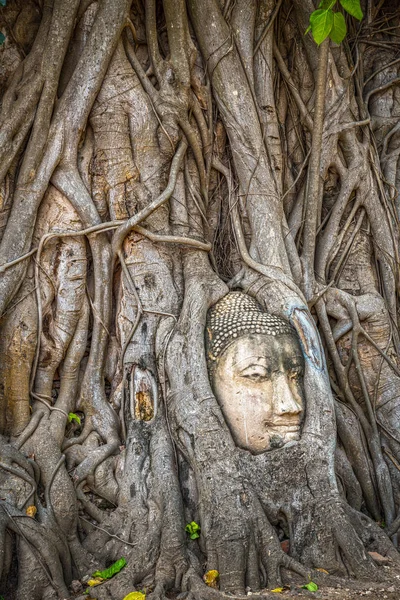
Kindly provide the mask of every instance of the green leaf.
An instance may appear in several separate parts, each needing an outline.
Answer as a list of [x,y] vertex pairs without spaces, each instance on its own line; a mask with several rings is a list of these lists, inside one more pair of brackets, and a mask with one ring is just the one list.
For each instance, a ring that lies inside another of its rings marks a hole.
[[81,420],[79,416],[74,413],[70,412],[69,411],[68,417],[68,421],[71,422],[74,420],[76,420],[80,426],[81,423]]
[[190,535],[190,539],[194,540],[200,537],[199,533],[201,530],[200,526],[195,522],[193,521],[185,526],[185,531]]
[[346,36],[347,30],[346,24],[344,16],[341,12],[335,12],[334,15],[334,19],[332,28],[329,36],[332,41],[337,44],[340,44]]
[[4,34],[1,31],[0,33],[0,45],[2,45],[4,43],[5,39],[6,39]]
[[333,11],[329,9],[327,10],[319,9],[310,14],[310,24],[314,41],[319,45],[328,37],[331,31],[333,25],[334,15]]
[[311,581],[303,586],[301,587],[304,589],[306,589],[312,592],[314,592],[318,590],[318,585],[315,583]]
[[318,8],[320,9],[327,10],[333,8],[333,7],[336,3],[336,0],[322,0],[319,5]]
[[[0,0],[0,5],[4,7],[5,5],[6,7],[6,4],[7,0]],[[1,600],[1,596],[0,599]]]
[[360,4],[360,0],[340,0],[340,3],[343,8],[352,16],[361,21],[363,17],[363,13]]
[[93,573],[92,577],[99,577],[103,579],[109,579],[111,578],[116,574],[121,571],[122,568],[127,564],[125,558],[121,558],[114,563],[109,567],[106,569],[102,571],[97,571]]

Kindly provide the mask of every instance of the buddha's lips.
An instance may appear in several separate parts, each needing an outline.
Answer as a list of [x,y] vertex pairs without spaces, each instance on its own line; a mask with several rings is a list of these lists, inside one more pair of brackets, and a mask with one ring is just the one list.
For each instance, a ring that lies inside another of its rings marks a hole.
[[280,421],[265,421],[264,423],[266,427],[271,428],[276,428],[274,427],[280,428],[284,427],[289,430],[294,429],[292,430],[297,429],[299,428],[301,424],[301,420],[299,418],[298,420],[289,422],[288,421],[284,422]]
[[282,423],[269,423],[267,424],[269,432],[273,434],[274,433],[276,432],[281,434],[282,433],[298,433],[300,430],[300,423],[295,425],[289,425]]

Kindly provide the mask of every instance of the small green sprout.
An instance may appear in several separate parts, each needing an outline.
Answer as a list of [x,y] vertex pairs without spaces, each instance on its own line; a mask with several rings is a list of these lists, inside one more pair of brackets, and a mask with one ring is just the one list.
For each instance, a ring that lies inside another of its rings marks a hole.
[[80,425],[81,424],[81,420],[79,416],[74,413],[70,412],[69,411],[68,417],[68,421],[71,422],[74,420]]
[[195,522],[193,521],[185,526],[185,531],[190,535],[190,539],[194,540],[200,537],[199,533],[201,530],[200,526]]

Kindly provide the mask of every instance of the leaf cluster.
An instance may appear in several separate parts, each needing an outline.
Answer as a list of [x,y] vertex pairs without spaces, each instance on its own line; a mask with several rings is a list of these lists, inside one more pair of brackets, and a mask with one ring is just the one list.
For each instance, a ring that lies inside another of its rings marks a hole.
[[72,412],[69,412],[68,415],[68,421],[71,422],[74,420],[80,425],[81,424],[81,420],[79,416]]
[[199,534],[201,529],[199,525],[196,522],[192,521],[192,522],[186,525],[185,530],[189,535],[192,540],[199,538],[200,536]]
[[[344,14],[340,11],[334,11],[333,9],[337,3],[337,0],[322,0],[319,5],[318,9],[312,12],[310,16],[310,24],[305,33],[311,31],[314,40],[319,46],[328,36],[335,44],[340,44],[346,36],[347,28]],[[346,12],[360,21],[363,19],[363,13],[360,4],[360,0],[339,0],[341,6]]]

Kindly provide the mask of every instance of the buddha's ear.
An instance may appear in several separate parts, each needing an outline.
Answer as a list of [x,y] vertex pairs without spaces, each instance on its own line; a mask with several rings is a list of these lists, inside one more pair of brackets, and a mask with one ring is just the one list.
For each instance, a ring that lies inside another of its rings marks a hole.
[[292,311],[290,319],[298,334],[305,358],[312,362],[313,366],[320,370],[323,368],[322,349],[320,338],[315,323],[306,309],[296,308]]

